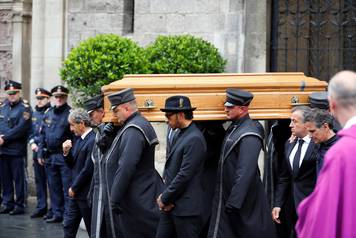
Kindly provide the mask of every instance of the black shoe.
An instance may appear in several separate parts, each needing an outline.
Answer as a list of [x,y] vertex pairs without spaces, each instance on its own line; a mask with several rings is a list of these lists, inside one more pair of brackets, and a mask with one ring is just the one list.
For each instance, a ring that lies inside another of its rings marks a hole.
[[13,210],[9,212],[9,215],[17,215],[24,214],[24,210],[22,209],[17,208],[13,209]]
[[57,217],[53,216],[55,217],[49,218],[51,219],[46,219],[46,223],[59,223],[63,221],[63,218]]
[[42,217],[46,215],[46,211],[39,211],[37,210],[33,213],[32,213],[30,217],[33,218],[38,218]]
[[45,220],[50,219],[54,216],[53,215],[52,213],[48,213],[44,215],[43,218]]
[[1,207],[0,212],[0,214],[7,214],[13,210],[13,208],[3,207]]

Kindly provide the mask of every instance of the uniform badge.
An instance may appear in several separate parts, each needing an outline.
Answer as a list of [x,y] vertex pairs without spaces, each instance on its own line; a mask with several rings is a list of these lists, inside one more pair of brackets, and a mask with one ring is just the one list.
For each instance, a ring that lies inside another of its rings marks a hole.
[[28,112],[23,112],[23,117],[26,121],[27,120],[30,118],[30,113]]

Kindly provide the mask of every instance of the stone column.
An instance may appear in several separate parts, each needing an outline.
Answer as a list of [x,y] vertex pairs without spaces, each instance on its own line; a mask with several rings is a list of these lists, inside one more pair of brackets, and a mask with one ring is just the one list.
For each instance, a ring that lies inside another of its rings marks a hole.
[[31,30],[31,8],[32,0],[23,0],[21,1],[16,1],[13,5],[12,11],[13,13],[12,26],[13,24],[13,45],[12,50],[13,62],[12,79],[18,82],[22,82],[23,91],[23,98],[28,99],[29,97],[30,75],[30,62]]
[[270,54],[267,54],[268,49],[267,46],[267,27],[268,23],[267,19],[268,13],[268,8],[267,1],[254,0],[245,1],[245,39],[249,39],[244,42],[244,53],[243,72],[267,72],[267,63],[268,61],[267,56]]
[[31,76],[31,92],[33,92],[36,87],[43,87],[49,90],[56,84],[61,84],[61,80],[59,75],[59,71],[64,57],[64,52],[66,21],[66,0],[33,0],[33,14],[34,16],[33,21],[34,25],[32,33],[32,47],[33,51],[31,57],[32,61]]

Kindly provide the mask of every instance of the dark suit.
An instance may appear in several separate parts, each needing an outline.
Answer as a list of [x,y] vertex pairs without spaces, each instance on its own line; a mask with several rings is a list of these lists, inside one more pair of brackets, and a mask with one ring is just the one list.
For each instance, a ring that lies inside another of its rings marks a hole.
[[72,174],[73,181],[71,185],[72,190],[75,194],[75,197],[69,200],[68,214],[64,218],[64,237],[75,237],[78,230],[81,219],[82,217],[85,223],[88,234],[90,235],[91,221],[91,209],[88,205],[87,197],[91,182],[93,171],[93,163],[91,159],[91,154],[94,143],[95,135],[94,131],[90,131],[84,138],[78,137],[74,144],[73,148],[67,156],[64,156],[66,163],[71,170]]
[[[282,222],[287,223],[291,231],[294,227],[297,219],[296,210],[300,202],[312,192],[315,186],[316,180],[316,158],[318,149],[318,145],[311,140],[309,144],[300,166],[297,174],[293,174],[292,166],[289,158],[291,153],[293,149],[297,144],[296,140],[291,143],[287,140],[285,147],[285,159],[281,169],[276,188],[274,203],[274,207],[281,207],[283,212],[284,209],[291,210],[288,220]],[[288,204],[291,204],[291,208],[288,207]]]
[[163,176],[165,184],[165,189],[162,194],[161,199],[164,204],[174,204],[175,206],[172,211],[161,215],[156,238],[175,237],[198,237],[203,225],[201,217],[203,210],[203,168],[206,156],[206,142],[201,132],[193,122],[188,127],[180,130],[173,143],[167,151],[167,159]]

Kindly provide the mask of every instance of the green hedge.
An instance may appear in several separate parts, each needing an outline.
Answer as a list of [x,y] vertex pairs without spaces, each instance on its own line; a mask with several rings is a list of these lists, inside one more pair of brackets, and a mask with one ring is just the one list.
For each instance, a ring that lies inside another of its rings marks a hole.
[[167,73],[219,73],[224,72],[224,68],[226,64],[226,60],[223,59],[214,45],[200,38],[189,35],[180,35],[178,36],[160,36],[150,45],[146,49],[147,58],[150,63],[150,70],[154,73],[160,74]]
[[144,49],[131,40],[112,34],[103,34],[86,40],[82,42],[76,47],[72,49],[63,63],[60,73],[61,77],[67,84],[75,104],[79,104],[88,97],[98,94],[102,86],[123,78],[124,74],[140,74],[153,73],[157,74],[170,73],[222,73],[227,62],[221,56],[216,48],[210,43],[200,38],[188,35],[174,36],[159,36],[154,42]]
[[103,34],[86,40],[82,42],[76,47],[71,50],[62,67],[60,70],[60,76],[67,84],[72,95],[74,95],[74,103],[79,103],[87,97],[95,95],[99,93],[102,86],[123,78],[122,77],[126,74],[137,74],[148,73],[148,64],[144,54],[144,50],[133,41],[113,34]]

